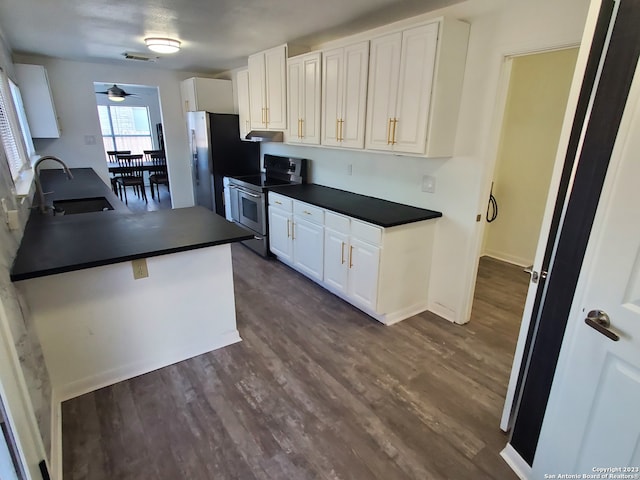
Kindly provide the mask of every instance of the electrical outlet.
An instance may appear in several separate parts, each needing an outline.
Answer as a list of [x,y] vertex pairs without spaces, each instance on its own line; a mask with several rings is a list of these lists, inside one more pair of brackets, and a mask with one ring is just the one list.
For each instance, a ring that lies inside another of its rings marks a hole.
[[422,181],[422,191],[428,193],[435,193],[436,181],[436,180],[435,176],[429,175],[424,175]]
[[351,176],[353,172],[353,166],[352,164],[348,164],[347,167],[347,175]]
[[84,138],[85,145],[96,145],[96,140],[97,142],[96,136],[92,135],[85,135]]
[[145,278],[149,276],[148,271],[146,259],[142,258],[143,259],[137,259],[132,261],[133,276],[135,280]]

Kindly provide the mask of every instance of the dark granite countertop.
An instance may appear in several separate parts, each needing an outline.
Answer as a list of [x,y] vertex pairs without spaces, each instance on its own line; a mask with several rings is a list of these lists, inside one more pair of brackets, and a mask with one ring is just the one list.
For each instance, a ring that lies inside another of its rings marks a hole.
[[254,236],[203,207],[196,207],[141,213],[132,213],[91,168],[71,170],[74,176],[74,180],[67,180],[62,170],[41,170],[41,176],[44,192],[53,192],[46,195],[47,201],[103,197],[115,208],[111,211],[59,216],[43,215],[36,209],[32,210],[11,271],[11,281],[22,280],[133,260],[229,243],[252,238]]
[[434,219],[442,216],[441,212],[424,209],[345,191],[329,187],[313,184],[302,184],[300,185],[270,188],[271,191],[314,205],[386,228],[425,220]]

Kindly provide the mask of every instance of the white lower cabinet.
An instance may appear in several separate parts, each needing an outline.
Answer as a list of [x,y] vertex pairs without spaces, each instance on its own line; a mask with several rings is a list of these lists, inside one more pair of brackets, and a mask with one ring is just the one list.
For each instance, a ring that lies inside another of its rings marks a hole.
[[324,266],[325,270],[324,283],[327,288],[337,294],[344,296],[352,303],[373,311],[377,310],[380,250],[383,229],[348,217],[330,212],[325,212],[325,247]]
[[284,262],[289,264],[301,272],[316,280],[323,280],[323,254],[324,242],[323,213],[322,209],[275,194],[269,192],[269,239],[271,252]]
[[373,310],[377,310],[379,268],[380,248],[366,243],[356,238],[350,238],[350,247],[348,281],[348,295],[352,300],[358,304]]
[[313,278],[321,281],[323,277],[323,226],[309,222],[298,217],[294,217],[293,230],[294,228],[293,247],[293,263],[295,268]]
[[269,228],[270,250],[280,260],[314,280],[332,292],[384,324],[392,324],[426,310],[428,303],[428,288],[435,220],[422,221],[389,228],[384,228],[277,194],[269,192]]
[[292,261],[293,245],[291,234],[292,213],[279,208],[273,208],[270,204],[269,209],[269,237],[270,249],[278,258],[288,262]]

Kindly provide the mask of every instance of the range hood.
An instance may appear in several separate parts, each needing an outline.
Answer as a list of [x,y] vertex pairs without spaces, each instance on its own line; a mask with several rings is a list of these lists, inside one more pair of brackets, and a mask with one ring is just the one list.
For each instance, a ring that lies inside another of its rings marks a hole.
[[246,140],[257,142],[283,142],[283,131],[266,131],[252,130],[245,136]]

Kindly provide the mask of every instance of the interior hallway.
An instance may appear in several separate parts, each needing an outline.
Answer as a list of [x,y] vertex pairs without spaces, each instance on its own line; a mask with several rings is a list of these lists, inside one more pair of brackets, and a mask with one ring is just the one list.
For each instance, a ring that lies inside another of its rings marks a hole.
[[521,269],[487,258],[481,260],[472,321],[464,326],[455,325],[427,312],[387,328],[277,261],[266,261],[240,245],[232,245],[239,330],[244,342],[78,397],[63,404],[64,480],[138,479],[309,479],[313,478],[378,479],[517,479],[498,455],[508,439],[498,427],[528,281]]

